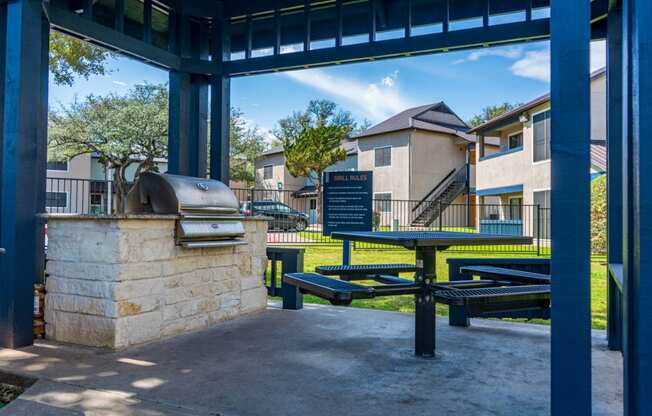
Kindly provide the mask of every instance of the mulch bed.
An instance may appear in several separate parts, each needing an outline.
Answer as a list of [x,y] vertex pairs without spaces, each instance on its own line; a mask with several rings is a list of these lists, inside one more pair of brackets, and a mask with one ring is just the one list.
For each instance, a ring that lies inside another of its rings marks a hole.
[[4,407],[7,404],[15,399],[36,381],[34,380],[22,377],[7,373],[0,372],[0,408]]

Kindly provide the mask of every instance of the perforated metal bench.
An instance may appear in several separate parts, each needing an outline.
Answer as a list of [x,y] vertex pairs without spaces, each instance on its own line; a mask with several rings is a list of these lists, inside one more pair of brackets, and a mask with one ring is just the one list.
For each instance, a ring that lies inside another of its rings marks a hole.
[[380,283],[395,284],[412,283],[412,281],[398,277],[400,273],[416,273],[416,266],[412,264],[367,264],[365,265],[336,265],[320,266],[316,267],[315,271],[323,275],[332,276],[339,276],[341,280],[349,281],[362,280],[373,280]]
[[405,294],[415,294],[419,287],[413,282],[372,286],[366,286],[328,277],[317,273],[290,273],[283,276],[283,283],[297,288],[303,293],[311,294],[329,301],[335,305],[350,305],[353,300],[358,299],[367,299],[382,296],[391,296]]
[[550,284],[551,280],[550,275],[506,268],[490,266],[466,266],[460,268],[460,272],[465,275],[481,277],[487,279],[506,281],[519,284],[536,284],[534,285]]
[[[531,272],[549,277],[550,271],[550,259],[536,257],[538,258],[451,258],[447,259],[449,279],[452,282],[465,281],[471,279],[475,276],[481,279],[494,280],[498,286],[523,285],[521,279],[507,281],[501,279],[509,270]],[[484,313],[480,316],[485,317],[504,318],[549,319],[550,315],[549,309],[541,309],[539,310],[513,311],[498,312],[493,314]],[[476,316],[469,314],[466,308],[462,306],[449,305],[449,325],[466,327],[470,325],[469,317]],[[464,268],[477,267],[486,272],[493,271],[486,276],[463,271]],[[497,268],[501,272],[497,274],[493,273]],[[491,266],[496,269],[486,269]],[[542,284],[537,281],[533,284]]]
[[434,295],[437,302],[455,306],[463,306],[470,315],[479,317],[486,316],[495,316],[495,313],[534,310],[550,310],[550,285],[524,285],[522,286],[494,287],[459,289],[437,290]]

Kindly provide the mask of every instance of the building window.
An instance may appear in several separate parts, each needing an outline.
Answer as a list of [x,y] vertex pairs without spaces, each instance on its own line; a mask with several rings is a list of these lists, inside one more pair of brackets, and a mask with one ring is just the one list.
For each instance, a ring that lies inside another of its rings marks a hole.
[[373,196],[376,201],[376,210],[381,213],[390,213],[392,210],[391,204],[391,200],[392,194],[390,193],[377,193]]
[[535,222],[534,226],[535,233],[535,237],[545,239],[549,239],[551,234],[550,223],[550,210],[551,206],[550,201],[550,190],[545,190],[543,191],[537,191],[533,193],[533,200],[535,207]]
[[68,171],[68,162],[67,160],[64,160],[60,161],[48,161],[47,164],[47,170],[54,171]]
[[391,145],[386,147],[375,148],[375,167],[380,167],[391,166]]
[[97,215],[106,213],[104,211],[104,195],[100,193],[91,193],[90,196],[90,207],[91,213]]
[[549,189],[544,191],[537,191],[533,193],[533,196],[534,204],[539,206],[540,208],[545,209],[549,209],[550,207],[550,193]]
[[272,179],[273,177],[273,165],[267,165],[263,167],[263,177],[265,180]]
[[546,111],[533,116],[534,156],[534,162],[546,160],[550,158],[550,110]]
[[524,133],[521,132],[510,135],[508,138],[508,150],[510,150],[520,148],[523,146],[523,134]]
[[508,219],[513,220],[522,220],[523,202],[523,197],[513,197],[509,199],[509,209],[508,213],[509,217]]
[[46,192],[46,208],[67,208],[67,192]]

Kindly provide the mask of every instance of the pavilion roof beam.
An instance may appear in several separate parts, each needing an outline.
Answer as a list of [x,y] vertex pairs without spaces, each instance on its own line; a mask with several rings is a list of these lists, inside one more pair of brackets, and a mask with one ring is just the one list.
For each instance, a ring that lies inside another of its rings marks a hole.
[[144,5],[143,22],[143,41],[147,43],[152,43],[152,0],[144,0],[143,7]]
[[125,7],[124,0],[115,0],[115,7],[114,26],[115,30],[119,32],[124,32],[124,9]]
[[[150,43],[140,40],[108,27],[51,4],[45,3],[45,9],[53,28],[84,40],[115,51],[168,70],[174,69],[203,74],[211,74],[217,71],[216,66],[209,61],[193,58],[182,58],[172,50],[167,50],[157,47]],[[170,38],[173,44],[173,31],[170,31]],[[122,14],[121,20],[123,20],[123,11],[117,14]]]
[[[549,37],[549,19],[540,19],[529,22],[521,22],[485,27],[380,41],[292,53],[225,62],[224,67],[225,74],[235,76],[325,65],[430,53],[444,52],[453,49],[475,48],[519,42],[545,39]],[[370,18],[370,37],[375,39],[374,26],[375,19]]]

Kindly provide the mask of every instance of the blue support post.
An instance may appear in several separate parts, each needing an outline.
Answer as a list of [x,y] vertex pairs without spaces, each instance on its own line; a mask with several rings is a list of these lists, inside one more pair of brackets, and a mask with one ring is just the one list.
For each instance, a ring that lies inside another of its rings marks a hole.
[[0,260],[0,347],[16,348],[31,345],[33,338],[33,285],[43,272],[43,258],[44,254],[42,221],[36,215],[45,211],[45,179],[47,144],[46,130],[47,116],[48,39],[49,27],[40,0],[16,0],[0,5],[0,30],[7,32],[0,37],[0,81],[2,85],[0,131],[0,247],[6,248],[6,254]]
[[213,76],[211,83],[211,126],[210,138],[211,142],[210,151],[210,172],[211,178],[219,180],[227,184],[229,183],[230,153],[230,79],[227,77],[217,76]]
[[652,281],[650,277],[652,270],[652,189],[652,144],[649,139],[649,132],[652,127],[652,80],[648,77],[652,70],[652,27],[649,20],[652,15],[652,3],[647,0],[626,0],[623,12],[627,42],[631,47],[628,57],[629,101],[629,112],[624,124],[629,128],[627,155],[628,175],[626,179],[629,192],[625,200],[628,205],[626,226],[625,230],[628,247],[624,261],[626,301],[626,335],[624,357],[624,394],[625,416],[640,416],[652,414],[652,320]]
[[[212,179],[219,180],[227,184],[229,183],[230,153],[230,78],[219,75],[214,75],[211,80],[211,90],[210,157],[210,175]],[[227,56],[229,49],[229,37],[224,24],[213,24],[212,29],[212,38],[216,40],[211,44],[213,62],[220,67]],[[220,8],[218,15],[222,16]],[[277,46],[280,47],[280,38]]]
[[[170,173],[199,177],[206,177],[208,126],[208,80],[206,76],[177,71],[170,71],[168,154],[168,169]],[[177,31],[179,38],[178,46],[181,56],[185,58],[195,58],[208,56],[208,46],[206,42],[193,41],[193,30],[201,32],[201,27],[193,27],[188,17],[182,15],[177,18]]]
[[343,244],[342,249],[343,249],[342,256],[342,261],[343,265],[350,265],[351,263],[351,242],[348,240],[343,240]]
[[[578,416],[591,416],[591,330],[590,307],[590,99],[589,61],[590,33],[590,1],[551,0],[551,176],[552,256],[551,263],[552,285],[551,373],[551,412],[553,416],[571,415]],[[568,215],[569,206],[573,209],[573,216]]]
[[[607,183],[608,215],[608,264],[618,264],[623,262],[623,247],[622,243],[623,231],[623,192],[622,188],[623,174],[623,130],[623,107],[622,14],[622,7],[618,5],[610,9],[608,19],[607,62],[607,104],[608,162]],[[609,348],[613,350],[622,350],[622,292],[609,272],[608,277],[608,322],[607,331]]]

